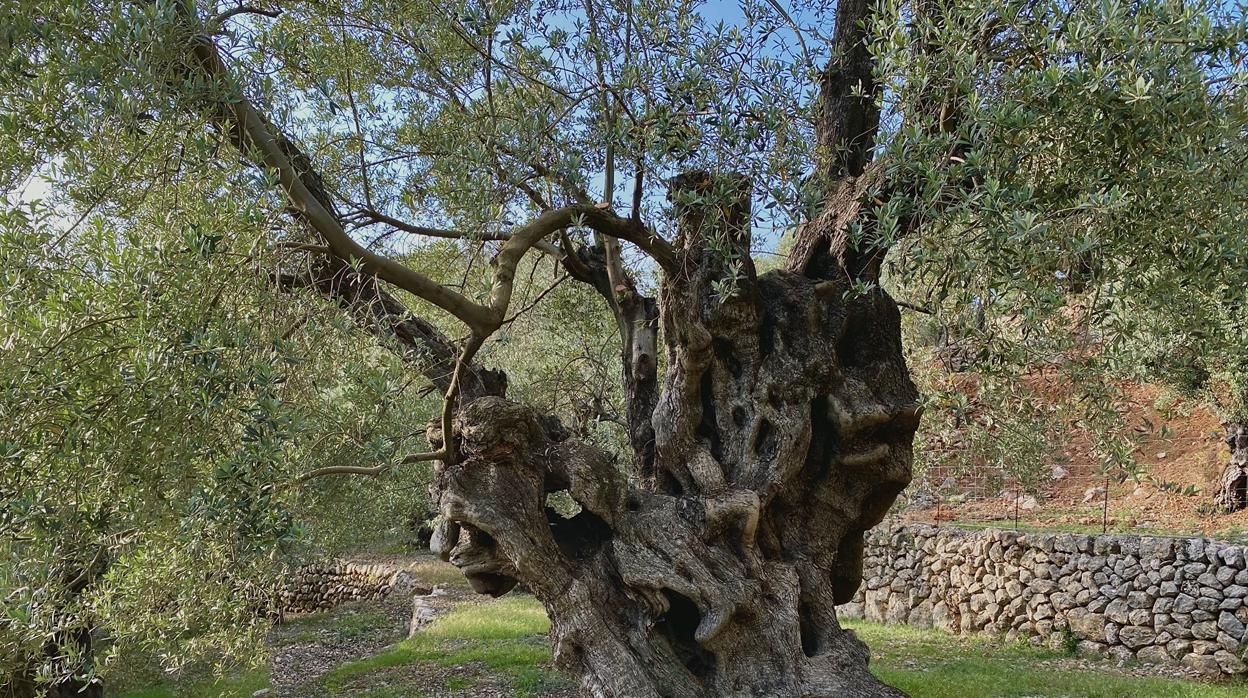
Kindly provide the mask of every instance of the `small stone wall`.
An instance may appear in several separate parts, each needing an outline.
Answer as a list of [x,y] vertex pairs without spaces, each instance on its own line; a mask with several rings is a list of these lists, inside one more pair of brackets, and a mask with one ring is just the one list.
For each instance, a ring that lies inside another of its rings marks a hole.
[[1248,548],[1201,539],[963,530],[911,524],[879,527],[867,533],[862,586],[853,601],[839,608],[844,617],[862,617],[879,622],[935,627],[959,634],[986,633],[1061,647],[1077,643],[1079,651],[1150,663],[1180,662],[1207,675],[1248,673]]
[[335,561],[327,563],[307,565],[297,569],[279,592],[279,605],[283,613],[305,613],[328,609],[345,602],[378,599],[387,595],[397,586],[411,585],[410,574],[394,565]]

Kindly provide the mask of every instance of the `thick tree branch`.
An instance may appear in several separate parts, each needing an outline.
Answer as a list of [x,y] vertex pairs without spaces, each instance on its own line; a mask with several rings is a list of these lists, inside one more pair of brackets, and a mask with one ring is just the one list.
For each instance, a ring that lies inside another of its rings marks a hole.
[[[396,261],[368,249],[352,239],[330,207],[327,197],[318,196],[291,158],[292,153],[300,154],[290,141],[254,108],[233,82],[214,42],[202,33],[193,39],[194,66],[211,84],[223,85],[227,95],[214,100],[216,120],[222,130],[233,135],[239,147],[263,168],[275,172],[292,205],[304,221],[324,239],[336,257],[440,307],[464,322],[476,334],[488,336],[504,321],[510,300],[516,266],[528,250],[543,243],[544,238],[571,225],[584,225],[601,233],[632,242],[652,256],[662,267],[671,269],[675,262],[669,245],[634,221],[620,217],[600,207],[581,204],[546,211],[507,237],[495,261],[496,271],[489,304],[484,306]],[[445,237],[451,232],[408,226],[416,232]],[[390,224],[401,222],[372,211],[371,216]]]
[[[894,199],[907,199],[919,205],[904,208],[898,227],[898,237],[906,235],[922,223],[925,210],[944,205],[942,201],[924,204],[917,202],[924,183],[908,174],[892,175],[881,162],[871,162],[880,119],[873,63],[867,44],[875,8],[868,0],[839,0],[830,62],[823,73],[816,130],[822,159],[817,171],[826,195],[824,208],[799,231],[786,268],[816,279],[846,279],[869,283],[877,282],[884,257],[893,241],[876,237],[875,207]],[[933,80],[904,117],[908,127],[936,134],[955,134],[959,124],[960,96],[938,80]],[[943,49],[931,38],[944,19],[940,5],[926,0],[913,1],[914,52],[936,56]],[[954,138],[948,162],[957,162],[966,145]],[[985,42],[993,31],[991,23],[984,28]],[[954,182],[953,186],[974,186],[974,182]]]
[[[353,317],[359,326],[385,343],[397,344],[399,355],[410,363],[442,393],[448,392],[460,349],[431,323],[411,313],[404,304],[384,290],[378,280],[351,267],[335,257],[327,256],[318,259],[306,270],[297,274],[278,274],[278,281],[288,287],[307,287],[336,302]],[[508,382],[503,372],[473,365],[466,376],[463,389],[466,399],[473,399],[485,395],[504,396]]]
[[215,44],[209,36],[199,34],[194,37],[192,50],[195,66],[209,83],[222,86],[226,93],[215,100],[217,124],[227,133],[234,134],[244,153],[255,159],[256,164],[275,173],[292,206],[325,241],[339,258],[436,305],[475,329],[489,327],[493,320],[489,309],[401,264],[362,246],[348,235],[338,218],[310,189],[275,135],[276,131],[234,84]]
[[816,131],[822,164],[819,171],[828,182],[834,182],[844,177],[860,175],[869,161],[879,124],[880,114],[876,99],[877,89],[873,74],[874,63],[866,41],[875,5],[868,0],[840,0],[837,5],[836,22],[831,49],[832,56],[822,75]]
[[584,226],[610,237],[631,242],[646,252],[667,271],[675,269],[676,257],[670,245],[630,219],[622,218],[602,206],[578,204],[548,211],[513,233],[503,245],[495,259],[496,272],[490,298],[490,308],[501,315],[507,311],[514,285],[514,274],[519,261],[527,251],[544,238],[570,227]]

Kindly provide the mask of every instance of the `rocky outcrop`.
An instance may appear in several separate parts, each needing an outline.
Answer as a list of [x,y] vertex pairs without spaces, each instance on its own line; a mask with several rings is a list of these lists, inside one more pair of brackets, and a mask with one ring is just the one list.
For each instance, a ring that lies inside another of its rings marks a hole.
[[935,627],[959,634],[986,633],[1055,646],[1076,646],[1082,652],[1150,663],[1178,662],[1210,675],[1248,673],[1248,548],[1202,539],[963,530],[915,524],[882,526],[868,533],[862,586],[852,601],[838,608],[841,617],[862,617],[879,622]]

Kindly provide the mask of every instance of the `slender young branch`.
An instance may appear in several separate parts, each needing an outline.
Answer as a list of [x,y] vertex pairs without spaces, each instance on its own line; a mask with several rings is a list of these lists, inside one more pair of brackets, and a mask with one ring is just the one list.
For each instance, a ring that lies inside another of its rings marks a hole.
[[901,308],[906,309],[923,314],[932,315],[935,313],[930,309],[923,306],[899,300],[895,300],[895,303]]
[[[355,99],[350,66],[351,60],[349,56],[344,55],[345,85],[345,90],[349,105],[358,142],[357,155],[361,181],[365,202],[370,209],[374,208],[372,192],[365,151],[365,141],[362,129],[358,106]],[[344,54],[348,45],[346,29],[342,27],[342,38]]]
[[[395,463],[385,463],[375,466],[349,466],[343,465],[322,467],[307,472],[297,477],[293,484],[300,484],[316,478],[332,475],[350,475],[379,476],[394,468]],[[446,453],[442,448],[436,451],[414,454],[404,457],[398,464],[405,465],[421,462],[441,459]]]
[[332,250],[328,246],[302,243],[284,242],[274,245],[275,249],[286,251],[315,253],[320,254],[332,254]]
[[528,167],[539,177],[551,180],[566,189],[576,202],[585,204],[592,203],[593,199],[588,192],[571,180],[555,172],[545,165],[531,158],[525,157],[503,143],[494,143],[495,147],[501,152],[509,157],[519,161]]
[[615,144],[613,132],[616,124],[611,102],[611,93],[606,91],[607,80],[601,52],[606,48],[605,41],[600,32],[597,12],[592,0],[585,0],[585,7],[593,40],[597,45],[594,55],[596,73],[599,84],[605,89],[601,94],[604,125],[607,129],[604,162],[604,188],[602,202],[610,206],[614,201],[615,179]]
[[805,42],[803,32],[800,27],[790,14],[783,8],[777,0],[767,0],[768,3],[790,27],[798,41],[802,52],[804,62],[807,67],[813,66],[814,62]]
[[532,301],[503,321],[504,325],[512,323],[522,315],[538,305],[540,302],[571,276],[568,272],[561,275],[557,278]]
[[[487,336],[479,334],[473,334],[465,345],[456,363],[452,379],[444,396],[440,419],[443,442],[442,447],[436,450],[408,455],[399,461],[400,466],[429,461],[453,462],[457,454],[452,428],[456,405],[461,392],[465,373]],[[394,467],[395,463],[385,463],[375,466],[329,466],[312,470],[296,478],[294,484],[299,484],[318,477],[330,475],[353,475],[376,476],[384,474]]]
[[467,32],[458,20],[453,20],[450,26],[453,32],[471,49],[484,59],[517,76],[536,85],[546,89],[568,99],[572,99],[573,95],[561,88],[545,81],[507,63],[498,60],[491,55],[469,36]]
[[382,224],[406,233],[417,235],[447,239],[500,240],[504,240],[508,238],[507,234],[485,233],[476,234],[460,231],[427,227],[412,224],[383,213],[368,205],[360,208],[352,213],[350,219],[360,219],[377,224]]
[[488,335],[474,333],[465,344],[462,352],[456,364],[450,385],[444,398],[441,419],[443,445],[440,451],[439,459],[445,464],[454,463],[458,454],[458,448],[453,436],[453,420],[456,404],[458,400],[465,371],[486,339]]

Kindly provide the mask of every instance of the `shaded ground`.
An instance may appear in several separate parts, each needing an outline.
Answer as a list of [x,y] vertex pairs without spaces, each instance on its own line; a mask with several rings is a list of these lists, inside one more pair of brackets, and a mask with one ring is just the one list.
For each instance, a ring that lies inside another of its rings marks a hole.
[[[443,593],[433,599],[436,612],[417,634],[407,638],[411,599],[356,603],[292,620],[275,629],[270,639],[274,654],[270,672],[244,672],[222,681],[155,686],[122,694],[122,698],[246,698],[267,687],[270,696],[296,698],[581,698],[573,681],[553,669],[547,635],[550,625],[540,604],[530,596],[513,593],[496,600],[473,595],[455,569],[424,557],[406,565],[425,585],[439,585]],[[1248,695],[1248,681],[1210,683],[1191,678],[1183,667],[1125,665],[1022,644],[1005,644],[987,637],[960,638],[937,631],[855,622],[849,624],[873,650],[873,671],[915,698],[1242,698]]]

